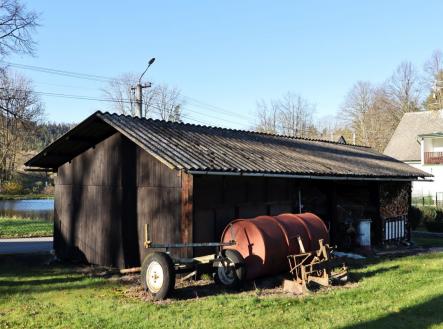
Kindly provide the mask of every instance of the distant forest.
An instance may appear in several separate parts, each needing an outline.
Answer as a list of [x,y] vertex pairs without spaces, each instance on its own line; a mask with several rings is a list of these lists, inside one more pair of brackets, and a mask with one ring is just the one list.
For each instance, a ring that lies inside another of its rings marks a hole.
[[26,149],[30,151],[40,150],[54,141],[67,132],[76,125],[75,124],[61,123],[52,123],[48,122],[46,123],[37,124],[35,128],[36,128],[34,133],[27,136]]

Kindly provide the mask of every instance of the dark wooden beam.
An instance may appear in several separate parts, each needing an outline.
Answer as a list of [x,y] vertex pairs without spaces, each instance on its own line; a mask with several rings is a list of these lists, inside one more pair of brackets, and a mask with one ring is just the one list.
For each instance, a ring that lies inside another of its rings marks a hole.
[[[180,227],[181,243],[189,243],[193,242],[193,176],[182,171],[181,176],[182,185],[181,194],[181,212]],[[193,257],[193,252],[192,248],[185,248],[184,251],[185,255],[182,256],[186,257]]]
[[70,141],[86,145],[90,147],[95,147],[95,146],[97,143],[97,141],[93,139],[81,137],[71,136],[67,136],[65,139],[68,141]]
[[74,157],[70,155],[64,155],[56,154],[46,153],[46,151],[43,155],[45,159],[49,158],[53,159],[57,161],[62,161],[64,162],[69,161]]

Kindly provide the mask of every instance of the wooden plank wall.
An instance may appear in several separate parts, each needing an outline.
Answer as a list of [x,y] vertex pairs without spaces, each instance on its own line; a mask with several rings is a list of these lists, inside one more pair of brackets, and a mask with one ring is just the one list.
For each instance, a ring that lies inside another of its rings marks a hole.
[[[148,252],[143,246],[144,236],[144,225],[148,223],[150,240],[157,243],[176,243],[183,242],[182,235],[181,213],[182,179],[180,171],[172,170],[144,151],[137,146],[137,205],[139,253],[142,261]],[[177,250],[174,250],[173,254],[177,254]]]
[[[59,256],[72,258],[74,253],[81,256],[89,263],[121,267],[139,266],[148,251],[143,248],[144,236],[144,223],[149,225],[151,241],[160,242],[192,242],[192,176],[182,176],[181,172],[169,168],[151,156],[119,133],[117,133],[98,144],[59,168],[56,180],[55,223],[55,247]],[[182,180],[187,188],[186,191],[182,190]],[[181,202],[183,196],[186,202]]]
[[[74,253],[82,256],[88,263],[121,267],[139,266],[147,251],[143,248],[144,236],[144,223],[148,224],[150,229],[150,239],[156,242],[183,242],[192,238],[192,176],[187,177],[186,183],[188,187],[187,202],[182,205],[182,176],[180,172],[169,168],[148,154],[119,133],[117,133],[59,168],[56,183],[55,222],[55,247],[58,255],[72,258]],[[182,217],[182,209],[185,205],[187,210]]]
[[56,244],[55,249],[60,256],[72,257],[74,253],[83,258],[88,262],[96,264],[123,266],[125,262],[121,235],[123,182],[122,168],[125,160],[121,151],[123,146],[123,140],[121,135],[117,133],[65,164],[59,168],[56,180],[55,225],[57,229],[55,233]]

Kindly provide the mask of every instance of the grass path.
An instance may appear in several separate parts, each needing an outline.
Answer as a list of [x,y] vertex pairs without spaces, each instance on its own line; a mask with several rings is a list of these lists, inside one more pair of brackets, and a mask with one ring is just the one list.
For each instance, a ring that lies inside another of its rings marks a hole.
[[43,259],[36,257],[30,258],[0,257],[0,328],[53,328],[255,328],[443,328],[443,253],[430,253],[423,255],[380,261],[366,267],[352,270],[351,277],[357,283],[351,288],[337,288],[302,298],[294,297],[263,297],[254,292],[233,293],[158,304],[143,301],[126,295],[127,286],[106,279],[88,276],[68,267],[41,265]]

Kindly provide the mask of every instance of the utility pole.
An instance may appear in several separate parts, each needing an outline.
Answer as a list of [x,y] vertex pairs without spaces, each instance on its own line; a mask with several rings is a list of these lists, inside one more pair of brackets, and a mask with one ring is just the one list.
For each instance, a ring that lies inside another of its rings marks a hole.
[[135,99],[136,109],[137,115],[141,118],[143,115],[143,88],[150,88],[152,84],[149,82],[145,84],[142,84],[141,81],[142,78],[150,66],[154,63],[155,59],[156,58],[151,58],[148,63],[148,65],[145,70],[141,75],[136,86],[130,89],[135,91]]
[[143,115],[143,88],[147,88],[151,87],[151,83],[150,82],[143,85],[139,81],[135,87],[134,87],[130,89],[135,90],[135,99],[136,111],[137,115],[141,118]]

